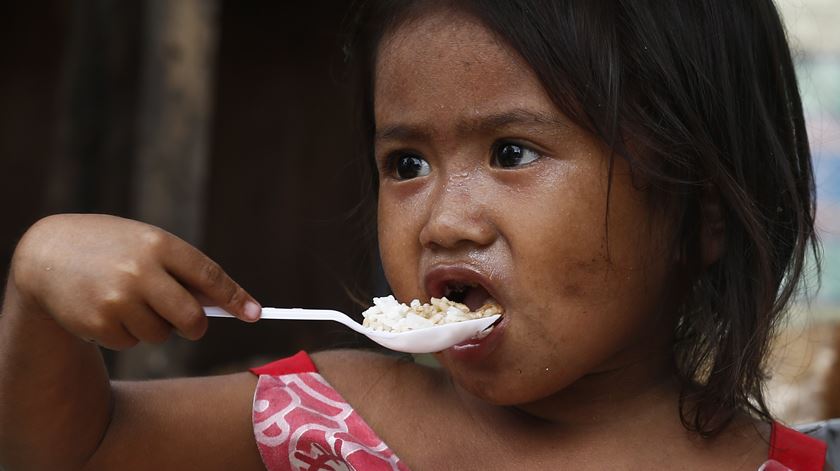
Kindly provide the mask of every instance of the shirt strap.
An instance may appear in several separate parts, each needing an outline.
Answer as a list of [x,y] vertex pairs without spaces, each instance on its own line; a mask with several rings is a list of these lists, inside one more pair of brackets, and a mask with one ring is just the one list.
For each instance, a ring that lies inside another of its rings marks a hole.
[[249,371],[258,376],[263,375],[280,376],[288,374],[305,373],[318,373],[317,368],[309,356],[305,351],[300,351],[292,356],[271,362],[267,364],[249,369]]
[[778,462],[796,471],[823,471],[826,454],[826,444],[819,440],[787,427],[777,422],[772,422],[769,458]]

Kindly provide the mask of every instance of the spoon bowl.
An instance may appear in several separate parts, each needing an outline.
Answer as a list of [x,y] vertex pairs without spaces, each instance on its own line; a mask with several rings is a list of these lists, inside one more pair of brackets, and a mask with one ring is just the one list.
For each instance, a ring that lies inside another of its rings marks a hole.
[[[262,308],[261,319],[306,320],[326,320],[338,322],[366,336],[375,342],[392,350],[408,353],[431,353],[444,350],[466,340],[476,336],[495,322],[501,315],[495,315],[482,318],[445,324],[403,332],[384,332],[371,329],[360,324],[344,313],[333,310],[290,308]],[[235,316],[217,307],[205,307],[204,311],[208,317],[226,317],[231,318]]]

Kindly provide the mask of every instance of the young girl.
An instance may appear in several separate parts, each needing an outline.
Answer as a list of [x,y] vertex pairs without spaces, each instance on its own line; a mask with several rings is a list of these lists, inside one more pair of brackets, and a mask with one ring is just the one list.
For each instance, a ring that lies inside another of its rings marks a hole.
[[208,326],[200,305],[218,304],[245,321],[257,321],[260,305],[202,253],[172,235],[139,222],[99,215],[63,215],[46,218],[27,231],[15,253],[0,321],[0,457],[7,469],[672,469],[823,469],[824,445],[773,422],[761,392],[768,341],[798,284],[807,250],[813,242],[814,191],[808,144],[792,65],[782,26],[770,0],[646,1],[503,0],[366,2],[358,8],[350,60],[358,67],[365,139],[377,172],[379,243],[385,274],[398,300],[428,299],[456,291],[471,308],[493,297],[505,314],[490,334],[435,354],[443,368],[431,368],[360,350],[303,354],[239,375],[146,382],[109,382],[97,346],[121,350],[142,342],[161,342],[173,331],[192,340],[200,338]]

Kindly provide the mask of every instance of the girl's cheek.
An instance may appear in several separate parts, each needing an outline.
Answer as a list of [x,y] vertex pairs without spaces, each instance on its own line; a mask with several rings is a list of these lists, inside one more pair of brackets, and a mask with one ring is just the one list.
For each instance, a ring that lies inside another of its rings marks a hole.
[[409,210],[401,210],[402,204],[386,196],[380,199],[379,210],[378,232],[381,261],[386,278],[395,295],[399,298],[407,296],[417,297],[420,293],[409,293],[409,291],[416,291],[415,282],[418,260],[418,251],[419,245],[414,222]]

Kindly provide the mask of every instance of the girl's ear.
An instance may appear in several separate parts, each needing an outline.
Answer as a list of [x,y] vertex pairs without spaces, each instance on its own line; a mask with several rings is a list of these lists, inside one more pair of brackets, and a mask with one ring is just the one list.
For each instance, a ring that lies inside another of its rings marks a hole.
[[702,193],[700,203],[701,225],[700,234],[701,261],[703,269],[718,261],[721,257],[725,249],[725,226],[724,213],[719,193],[716,187],[710,185],[706,185]]

